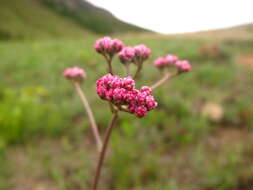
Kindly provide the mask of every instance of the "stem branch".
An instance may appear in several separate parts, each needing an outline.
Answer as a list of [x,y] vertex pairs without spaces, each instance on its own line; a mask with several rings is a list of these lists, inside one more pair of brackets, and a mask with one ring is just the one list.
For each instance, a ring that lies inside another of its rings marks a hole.
[[129,76],[130,74],[130,63],[126,63],[125,68],[126,66],[126,76]]
[[92,187],[92,190],[97,190],[98,183],[100,178],[101,171],[105,157],[106,152],[108,145],[108,143],[112,133],[112,131],[118,118],[118,116],[117,112],[115,112],[108,128],[106,132],[105,140],[104,141],[101,152],[99,156],[98,164],[97,165],[96,172]]
[[94,135],[97,146],[99,151],[100,151],[102,147],[102,143],[98,130],[97,125],[92,112],[89,104],[87,99],[78,82],[74,82],[74,84],[75,88],[79,95],[82,102],[87,113],[89,119],[91,123],[93,135]]
[[108,72],[113,75],[112,62],[112,57],[109,56],[108,58],[106,55],[103,55],[105,58],[108,65]]
[[134,79],[136,79],[138,76],[142,68],[142,63],[140,63],[137,67],[136,73],[135,74],[133,78]]
[[165,74],[162,79],[161,79],[151,86],[152,91],[153,90],[161,85],[168,80],[175,76],[177,73],[172,73],[169,72],[165,73]]

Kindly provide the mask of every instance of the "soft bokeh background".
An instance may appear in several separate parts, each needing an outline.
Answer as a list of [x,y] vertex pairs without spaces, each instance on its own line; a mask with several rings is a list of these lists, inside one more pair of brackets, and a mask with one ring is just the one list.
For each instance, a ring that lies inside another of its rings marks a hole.
[[[141,120],[122,112],[118,125],[113,134],[100,186],[102,190],[249,190],[253,188],[253,99],[253,24],[242,24],[251,20],[243,20],[239,22],[240,26],[203,32],[164,35],[152,32],[155,28],[144,29],[119,20],[110,13],[81,0],[0,0],[0,164],[0,190],[84,190],[89,189],[95,166],[97,154],[87,118],[79,99],[71,84],[60,75],[66,67],[77,65],[87,70],[88,78],[82,86],[92,104],[99,125],[99,129],[103,135],[111,116],[107,104],[95,95],[95,80],[106,73],[104,60],[92,48],[96,39],[107,34],[118,38],[128,45],[133,45],[143,43],[152,49],[152,57],[145,63],[141,81],[137,81],[138,85],[149,85],[160,78],[160,72],[152,66],[152,62],[156,57],[169,53],[177,54],[181,59],[188,59],[194,67],[192,71],[173,80],[157,90],[154,94],[160,106]],[[249,10],[241,8],[250,6],[241,0],[237,7],[242,14],[251,16]],[[116,58],[113,65],[122,77],[123,73],[121,64]],[[232,2],[221,0],[227,3],[227,7],[233,7]],[[185,31],[199,30],[197,28],[186,28]],[[104,8],[105,3],[93,2]],[[198,6],[194,3],[188,6]],[[218,7],[219,2],[214,1]],[[142,13],[141,6],[138,11]]]

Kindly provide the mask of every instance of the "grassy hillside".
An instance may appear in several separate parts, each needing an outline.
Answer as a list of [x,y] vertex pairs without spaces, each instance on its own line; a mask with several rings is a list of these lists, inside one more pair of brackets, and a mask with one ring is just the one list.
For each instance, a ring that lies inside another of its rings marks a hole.
[[66,18],[70,18],[74,20],[75,22],[88,29],[94,32],[94,33],[105,34],[114,33],[137,32],[141,32],[148,31],[139,27],[129,24],[126,23],[117,19],[109,12],[103,9],[96,7],[89,3],[83,0],[42,0],[44,3],[46,5],[53,10],[66,17]]
[[75,6],[71,8],[66,4],[67,0],[61,2],[41,0],[0,0],[0,40],[17,39],[35,39],[58,38],[70,38],[87,37],[94,33],[103,33],[122,32],[145,31],[135,26],[126,24],[118,20],[109,13],[101,9],[99,9],[85,2],[72,1],[70,2],[75,2]]
[[39,1],[35,0],[0,0],[1,5],[0,8],[0,39],[40,39],[52,37],[58,37],[56,38],[67,37],[77,37],[91,35],[91,32],[88,31],[68,18],[64,18],[56,13],[43,6]]

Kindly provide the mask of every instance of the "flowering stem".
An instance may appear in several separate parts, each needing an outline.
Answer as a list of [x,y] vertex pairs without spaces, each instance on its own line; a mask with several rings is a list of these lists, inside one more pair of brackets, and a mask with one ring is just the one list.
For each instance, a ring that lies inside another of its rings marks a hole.
[[133,79],[136,79],[138,76],[142,68],[142,63],[140,63],[137,68],[135,75],[134,75]]
[[112,103],[110,102],[108,102],[109,106],[110,109],[112,113],[116,113],[114,112],[116,111]]
[[163,78],[161,79],[151,86],[152,91],[153,90],[160,86],[161,85],[168,80],[175,76],[177,73],[166,72]]
[[130,74],[130,64],[128,63],[125,65],[126,69],[126,76],[129,76]]
[[124,106],[120,106],[116,107],[121,111],[123,111],[129,113],[131,112],[127,109],[127,107],[123,105]]
[[100,178],[101,171],[105,157],[106,152],[108,145],[108,143],[110,139],[112,132],[113,129],[118,118],[118,114],[119,113],[115,112],[108,128],[106,132],[105,139],[103,144],[102,149],[100,153],[98,162],[96,170],[95,176],[92,187],[92,190],[97,190],[98,183]]
[[102,143],[98,130],[97,125],[92,112],[89,104],[87,99],[78,82],[74,82],[74,85],[76,90],[80,97],[86,111],[88,115],[88,117],[91,123],[93,134],[94,135],[98,150],[99,151],[100,151],[102,147]]
[[107,62],[108,66],[108,72],[112,74],[113,74],[112,63],[112,57],[111,56],[107,57],[105,54],[104,56]]

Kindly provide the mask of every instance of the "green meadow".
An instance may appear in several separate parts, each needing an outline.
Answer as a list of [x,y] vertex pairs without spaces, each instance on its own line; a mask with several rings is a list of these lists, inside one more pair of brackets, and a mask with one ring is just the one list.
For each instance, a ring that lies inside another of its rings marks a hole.
[[[117,37],[128,45],[133,45],[143,43],[152,49],[152,56],[144,65],[141,79],[137,81],[137,86],[150,85],[161,78],[161,74],[153,65],[153,61],[156,57],[171,53],[178,55],[182,59],[188,59],[194,68],[188,73],[177,76],[153,93],[159,104],[158,108],[151,112],[146,117],[139,119],[125,113],[120,113],[120,119],[114,131],[102,176],[101,189],[108,190],[240,190],[251,190],[253,185],[252,147],[253,129],[253,68],[243,57],[251,55],[253,51],[253,40],[229,40],[211,41],[206,39],[186,38],[152,35],[122,35]],[[0,41],[0,141],[0,189],[29,190],[68,190],[89,189],[94,172],[97,153],[90,129],[90,125],[78,96],[74,91],[72,84],[61,76],[64,68],[77,65],[86,70],[87,78],[81,86],[90,101],[99,126],[99,130],[104,134],[111,116],[106,102],[99,99],[95,92],[95,81],[106,73],[106,64],[101,56],[94,51],[92,47],[97,37],[92,35],[76,40],[14,41]],[[120,76],[124,76],[123,67],[115,56],[113,65]],[[136,69],[133,65],[132,72]]]

